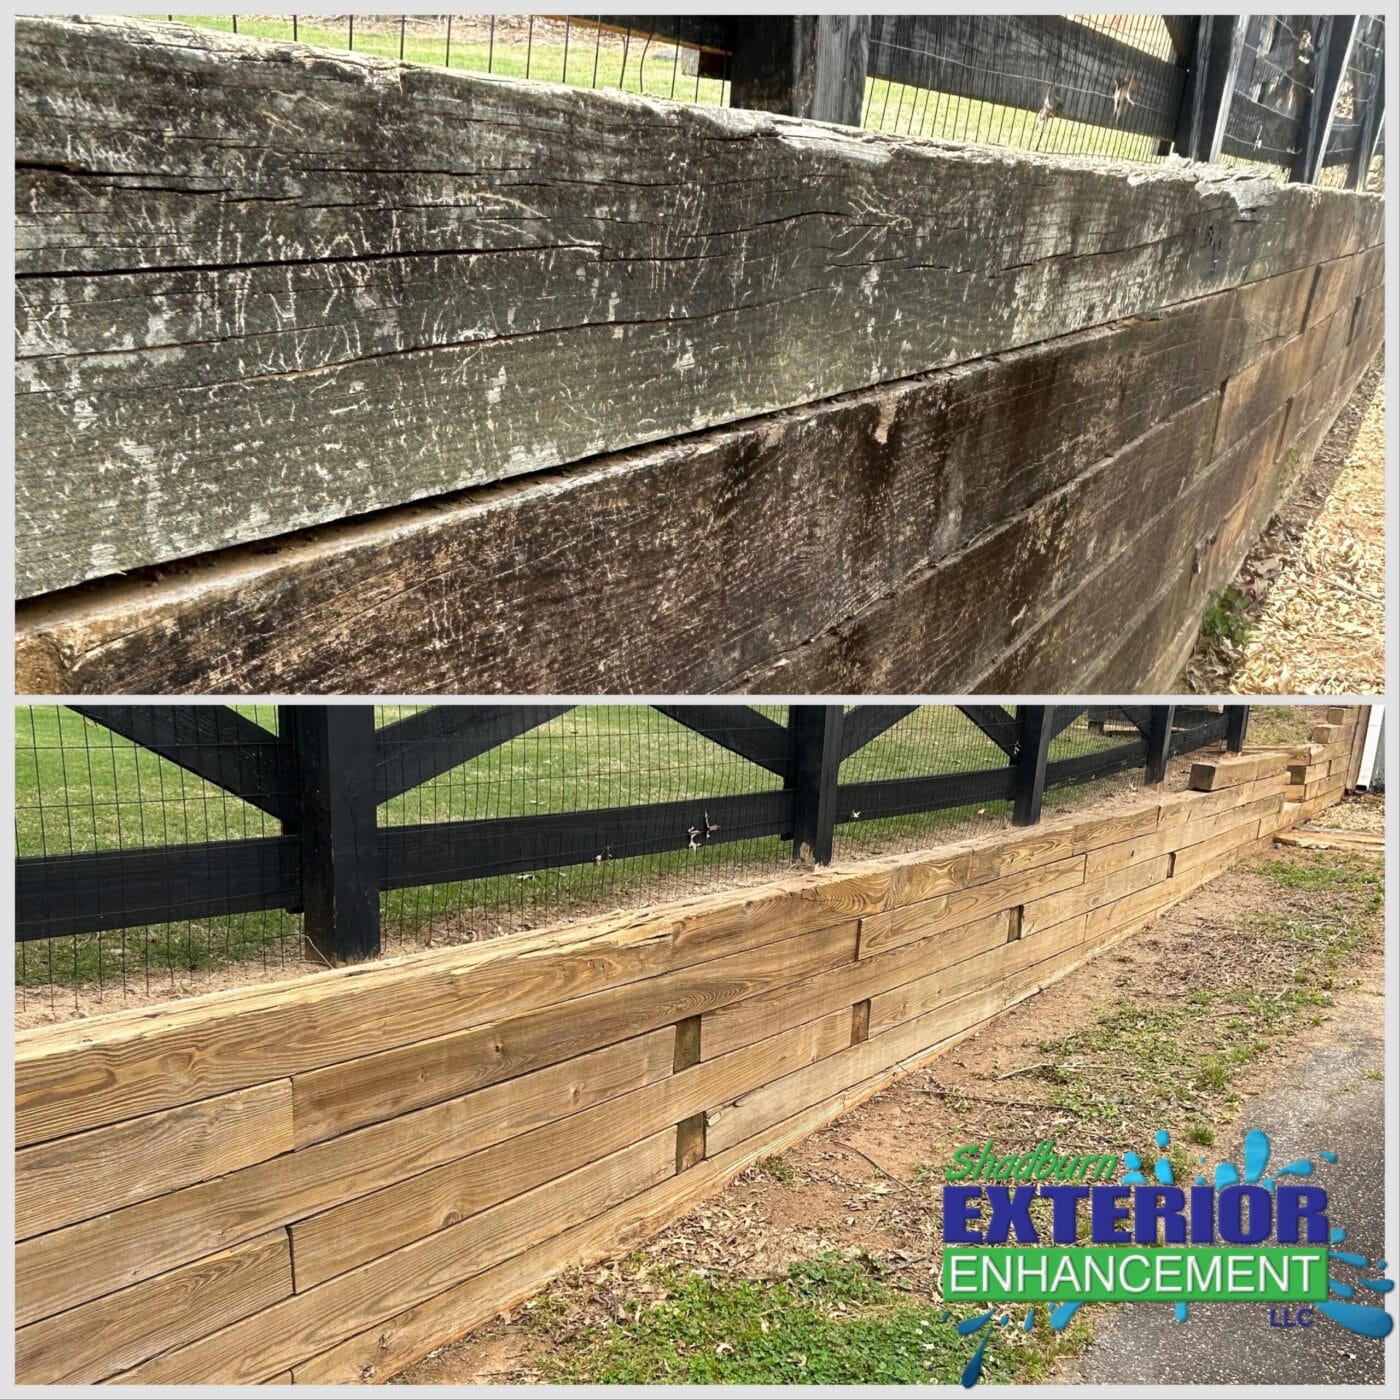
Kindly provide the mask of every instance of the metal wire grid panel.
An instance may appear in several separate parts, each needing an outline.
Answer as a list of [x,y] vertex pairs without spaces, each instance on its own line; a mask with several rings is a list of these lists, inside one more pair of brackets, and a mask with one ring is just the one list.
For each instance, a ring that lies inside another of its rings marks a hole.
[[920,14],[872,16],[868,81],[861,125],[900,134],[995,144],[1046,153],[1153,162],[1166,157],[1177,122],[1186,75],[1163,17],[1142,15],[1010,16]]
[[[371,801],[384,952],[486,939],[570,917],[604,913],[774,878],[792,867],[795,711],[786,706],[534,705],[375,707]],[[22,706],[17,712],[16,795],[17,853],[25,864],[15,961],[20,1013],[72,1014],[134,999],[157,999],[304,970],[319,957],[298,912],[304,886],[295,864],[310,777],[298,755],[305,720],[297,706]],[[854,706],[844,712],[835,788],[835,858],[929,846],[1009,825],[1017,719],[997,706]],[[1076,784],[1083,803],[1103,776],[1142,767],[1146,750],[1138,718],[1110,709],[1057,717],[1046,770],[1048,811]]]
[[[48,904],[56,925],[71,914],[86,883],[102,885],[111,878],[101,853],[208,844],[227,855],[228,879],[233,880],[238,851],[217,844],[280,835],[283,824],[264,809],[194,775],[180,761],[196,751],[206,755],[223,744],[231,755],[249,750],[247,732],[221,734],[203,722],[216,711],[166,706],[165,757],[70,708],[31,705],[16,709],[15,799],[16,853],[19,857],[85,856],[49,891]],[[177,994],[191,981],[232,963],[264,971],[301,966],[301,919],[290,910],[260,910],[140,923],[143,889],[128,877],[104,889],[109,901],[125,905],[133,916],[127,927],[18,942],[14,953],[18,1010],[69,1005],[79,1009],[110,996]],[[274,746],[277,729],[276,706],[239,706],[237,712]],[[295,800],[294,783],[270,781],[255,795],[270,805]],[[189,890],[192,908],[206,889]],[[171,888],[159,891],[166,910]]]
[[844,787],[925,776],[971,774],[964,800],[955,806],[930,810],[922,808],[917,788],[910,788],[907,799],[893,802],[894,810],[877,816],[854,797],[842,803],[837,813],[833,855],[841,859],[905,850],[1001,829],[1010,822],[1011,804],[1001,780],[1008,756],[988,735],[954,705],[913,706],[910,713],[841,762],[840,781]]
[[1304,121],[1316,82],[1318,16],[1279,16],[1255,15],[1248,18],[1222,146],[1222,158],[1226,163],[1258,166],[1286,180],[1303,141]]
[[[450,881],[386,891],[381,897],[385,943],[398,948],[485,938],[571,916],[676,897],[779,874],[790,865],[790,844],[776,834],[733,839],[745,820],[744,796],[781,791],[784,780],[646,705],[577,705],[467,762],[406,791],[380,807],[380,825],[391,828],[557,814],[569,818],[551,831],[551,865],[517,872],[475,874],[469,865]],[[663,820],[680,803],[689,817],[680,828],[689,838],[666,849],[628,855],[627,851],[662,844]],[[629,818],[626,847],[609,837],[607,812],[639,805],[652,809]],[[764,718],[785,724],[786,705],[751,710],[754,730]],[[381,726],[405,716],[401,707],[378,707]],[[714,799],[729,799],[722,817]]]
[[730,104],[729,54],[713,49],[703,49],[668,38],[663,17],[471,15],[359,15],[337,16],[277,15],[256,16],[168,15],[168,20],[258,38],[289,41],[427,65],[597,89],[611,89],[706,105]]
[[[1378,14],[1359,17],[1345,72],[1338,90],[1318,184],[1330,187],[1344,187],[1364,132],[1363,116],[1370,105],[1383,100],[1384,18]],[[1362,188],[1369,188],[1369,169],[1368,178],[1362,182]],[[1374,166],[1378,161],[1374,157],[1367,166]]]

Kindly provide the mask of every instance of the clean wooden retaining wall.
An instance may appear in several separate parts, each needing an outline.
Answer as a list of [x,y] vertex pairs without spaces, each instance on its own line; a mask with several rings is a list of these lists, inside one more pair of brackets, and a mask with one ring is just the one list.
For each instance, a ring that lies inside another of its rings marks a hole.
[[579,927],[446,950],[19,1034],[17,1050],[17,1374],[23,1382],[335,1382],[380,1379],[530,1293],[567,1265],[625,1250],[754,1161],[786,1146],[1134,929],[1282,829],[1338,798],[1346,776],[1330,776],[1300,803],[1285,801],[1293,764],[1319,771],[1351,751],[1357,712],[1339,710],[1308,750],[1265,750],[1197,765],[1194,790],[932,852],[826,871]]
[[762,114],[483,77],[132,21],[27,19],[17,23],[18,544],[20,686],[32,692],[1056,691],[1153,689],[1173,674],[1208,591],[1225,581],[1375,353],[1382,337],[1382,200],[1213,166],[1102,164],[890,136]]

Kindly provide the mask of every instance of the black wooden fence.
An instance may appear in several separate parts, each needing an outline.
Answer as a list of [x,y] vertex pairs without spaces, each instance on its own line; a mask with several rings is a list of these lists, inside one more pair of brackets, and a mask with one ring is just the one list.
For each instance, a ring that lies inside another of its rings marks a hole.
[[[1243,743],[1249,708],[1042,706],[791,705],[783,708],[717,703],[649,706],[703,741],[771,776],[767,790],[607,807],[442,821],[387,821],[384,805],[555,720],[575,707],[553,704],[458,704],[427,707],[380,725],[370,704],[286,704],[276,707],[276,731],[221,705],[82,705],[69,707],[87,720],[255,809],[279,833],[21,856],[16,865],[16,936],[21,944],[143,925],[260,910],[299,911],[308,941],[326,962],[354,962],[380,952],[381,893],[779,836],[804,864],[829,862],[838,827],[998,801],[1009,803],[1015,824],[1038,822],[1045,790],[1141,768],[1147,783],[1161,782],[1169,757],[1221,743],[1237,751]],[[1005,758],[1000,765],[842,781],[842,765],[919,712],[955,709]],[[1097,741],[1055,758],[1055,744],[1077,720]],[[92,782],[89,774],[64,775],[67,784]]]
[[1202,161],[1245,161],[1275,170],[1282,178],[1363,188],[1380,140],[1384,92],[1384,17],[1380,15],[926,15],[657,16],[207,16],[196,22],[247,34],[284,38],[448,66],[776,112],[903,133],[1008,145],[1058,153],[1158,161],[1172,154]]

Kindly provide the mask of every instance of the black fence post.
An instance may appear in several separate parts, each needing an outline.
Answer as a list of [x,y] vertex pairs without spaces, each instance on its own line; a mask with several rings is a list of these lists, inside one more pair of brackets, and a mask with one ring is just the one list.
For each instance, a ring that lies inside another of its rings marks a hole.
[[1017,705],[1016,712],[1016,744],[1011,756],[1013,770],[1013,824],[1020,826],[1035,824],[1040,820],[1049,747],[1053,736],[1053,706]]
[[731,105],[848,125],[859,125],[865,90],[870,23],[867,15],[775,15],[737,18],[731,67]]
[[1231,705],[1226,708],[1227,728],[1225,741],[1227,750],[1232,753],[1240,753],[1244,749],[1250,709],[1249,705]]
[[1206,15],[1199,17],[1196,30],[1194,59],[1184,87],[1175,143],[1178,154],[1194,161],[1214,162],[1219,160],[1243,49],[1247,16]]
[[790,726],[793,737],[793,787],[795,794],[793,841],[794,858],[805,864],[829,864],[832,855],[844,712],[841,705],[795,705],[790,707]]
[[1165,778],[1176,706],[1170,705],[1150,706],[1150,719],[1147,742],[1145,785],[1161,784]]
[[300,790],[298,833],[301,839],[302,904],[305,936],[321,957],[335,966],[375,957],[380,951],[379,869],[376,818],[374,709],[372,705],[298,705],[284,707],[296,756]]
[[1301,137],[1290,173],[1291,180],[1304,183],[1316,183],[1321,173],[1332,127],[1338,93],[1349,63],[1359,15],[1331,15],[1320,19],[1320,35],[1313,64],[1313,81],[1311,95],[1303,114]]

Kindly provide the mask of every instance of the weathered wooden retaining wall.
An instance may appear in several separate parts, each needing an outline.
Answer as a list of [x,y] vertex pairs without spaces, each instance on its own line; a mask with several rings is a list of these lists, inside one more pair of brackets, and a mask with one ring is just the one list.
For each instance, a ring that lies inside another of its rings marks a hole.
[[531,1292],[568,1265],[625,1250],[754,1161],[791,1143],[1072,968],[1340,793],[1339,778],[1298,803],[1285,801],[1289,763],[1328,763],[1351,745],[1357,712],[1343,711],[1309,751],[1268,750],[1199,764],[1194,790],[923,854],[830,870],[580,927],[427,954],[19,1034],[17,1052],[17,1357],[22,1382],[337,1382],[381,1378]]
[[411,66],[132,21],[29,19],[17,24],[18,548],[20,685],[30,691],[456,692],[1137,690],[1170,673],[1205,594],[1226,578],[1381,343],[1382,200],[1208,166],[1094,164]]

